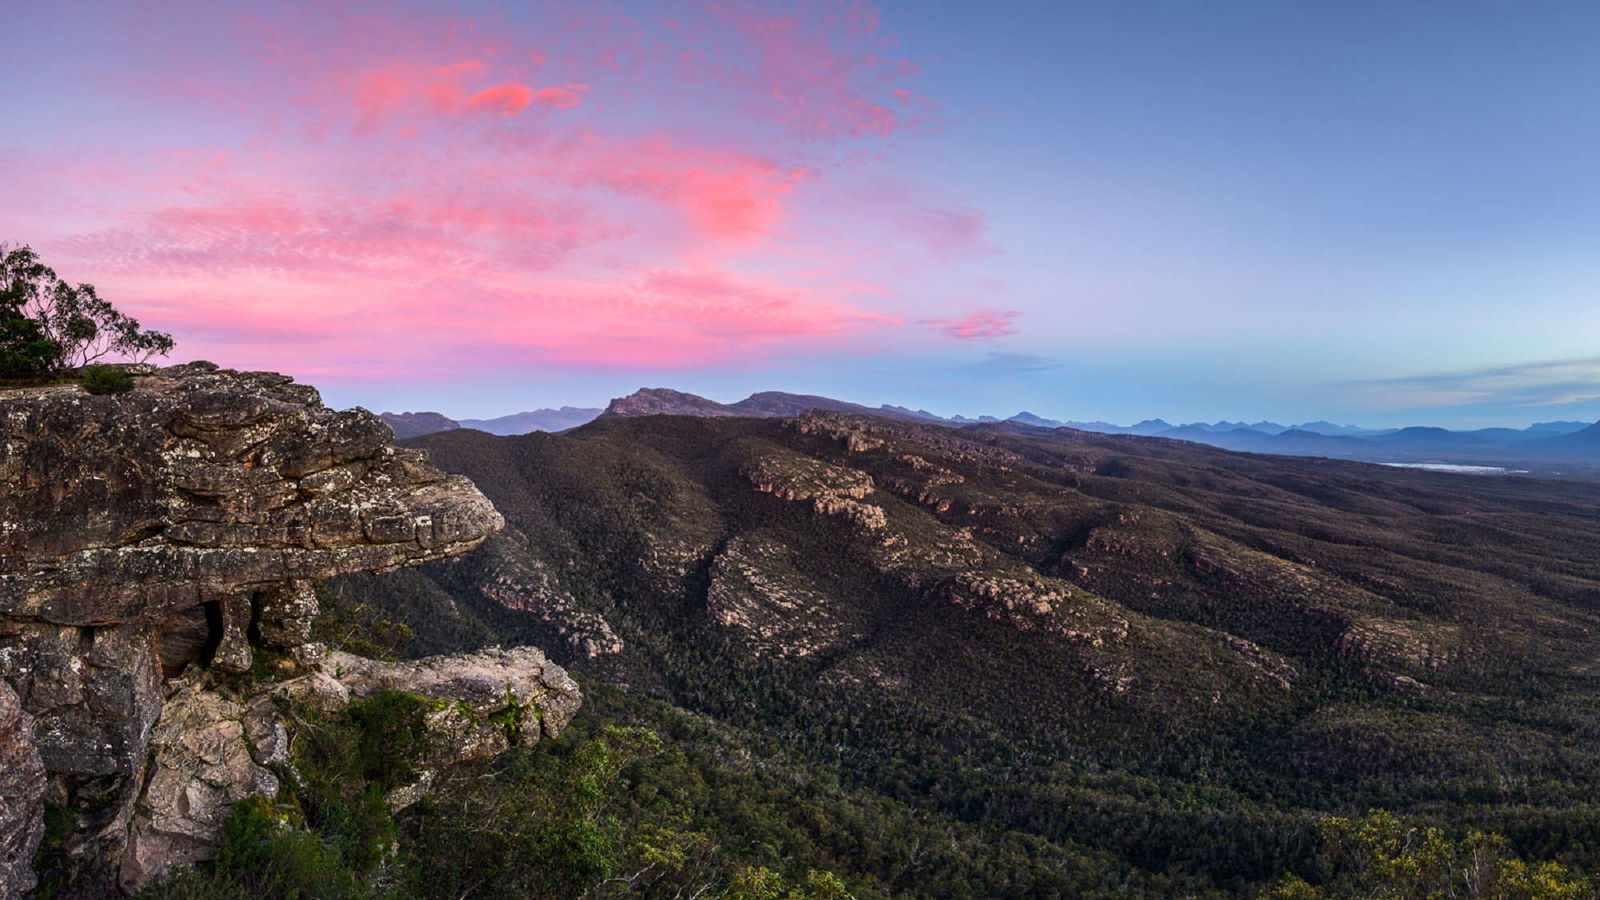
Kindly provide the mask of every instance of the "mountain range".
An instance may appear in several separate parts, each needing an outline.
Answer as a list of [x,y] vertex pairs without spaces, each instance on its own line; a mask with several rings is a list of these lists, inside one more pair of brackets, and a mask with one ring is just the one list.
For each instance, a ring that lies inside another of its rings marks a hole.
[[1194,422],[1176,425],[1156,417],[1125,426],[1099,421],[1055,420],[1024,411],[1011,416],[943,417],[930,412],[891,405],[872,407],[821,396],[767,391],[727,404],[668,388],[646,388],[614,400],[604,409],[564,407],[558,410],[544,409],[487,420],[454,420],[437,413],[382,414],[401,439],[458,428],[470,428],[502,435],[571,429],[594,419],[652,415],[764,418],[796,416],[813,409],[883,417],[894,420],[964,426],[1009,422],[1035,427],[1177,439],[1246,452],[1421,465],[1434,464],[1585,477],[1600,474],[1600,432],[1590,423],[1574,421],[1541,422],[1522,429],[1500,427],[1458,431],[1426,426],[1380,429],[1318,420],[1290,426],[1267,421]]
[[563,406],[558,409],[538,409],[490,419],[465,418],[456,420],[435,412],[381,413],[380,418],[392,427],[397,438],[403,439],[460,428],[474,429],[497,435],[513,435],[530,433],[536,431],[556,432],[576,427],[594,419],[602,413],[602,409]]

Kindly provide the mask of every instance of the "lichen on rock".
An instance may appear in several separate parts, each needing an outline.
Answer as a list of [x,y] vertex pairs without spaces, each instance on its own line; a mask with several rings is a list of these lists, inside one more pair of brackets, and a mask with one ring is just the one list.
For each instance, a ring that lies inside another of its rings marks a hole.
[[0,898],[20,896],[33,887],[35,882],[29,863],[43,835],[43,800],[47,785],[43,764],[33,739],[33,718],[23,710],[16,694],[0,680]]
[[[369,680],[424,686],[423,695],[481,706],[480,688],[540,712],[542,734],[560,730],[580,701],[575,684],[531,647],[450,661],[372,664],[307,643],[319,608],[309,580],[345,573],[386,571],[461,555],[504,525],[500,515],[468,479],[438,471],[423,452],[394,447],[390,428],[366,410],[330,411],[314,389],[274,373],[229,371],[206,362],[153,370],[122,396],[93,396],[72,385],[0,391],[0,802],[0,899],[20,894],[33,880],[26,863],[39,839],[42,790],[48,776],[56,796],[82,807],[79,826],[60,849],[106,887],[135,888],[172,867],[208,857],[234,800],[277,792],[287,772],[289,727],[276,700],[284,688],[251,677],[258,653],[271,651],[313,700],[333,704],[361,694]],[[503,735],[471,749],[442,743],[438,764],[538,738]]]

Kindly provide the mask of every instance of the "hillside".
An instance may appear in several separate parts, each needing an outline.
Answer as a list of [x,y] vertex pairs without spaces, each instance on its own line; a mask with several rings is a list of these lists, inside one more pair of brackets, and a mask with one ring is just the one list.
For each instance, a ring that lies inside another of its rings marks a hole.
[[[346,602],[373,601],[416,627],[415,654],[465,649],[492,642],[540,644],[567,667],[777,745],[811,776],[997,842],[1011,834],[1050,858],[1103,859],[1099,882],[1241,890],[1291,869],[1315,878],[1316,820],[1377,806],[1457,826],[1492,826],[1524,854],[1600,868],[1599,750],[1600,712],[1591,701],[1600,655],[1592,635],[1600,623],[1600,487],[1522,479],[1477,479],[1351,463],[1244,455],[1172,440],[990,425],[957,429],[835,412],[791,418],[608,416],[567,434],[502,438],[460,430],[418,439],[444,469],[468,474],[507,518],[507,528],[465,559],[378,580],[356,576],[335,583]],[[895,877],[852,872],[893,893]]]
[[414,412],[392,413],[380,413],[379,418],[392,429],[396,437],[400,439],[411,438],[462,427],[460,423],[441,414],[433,412]]

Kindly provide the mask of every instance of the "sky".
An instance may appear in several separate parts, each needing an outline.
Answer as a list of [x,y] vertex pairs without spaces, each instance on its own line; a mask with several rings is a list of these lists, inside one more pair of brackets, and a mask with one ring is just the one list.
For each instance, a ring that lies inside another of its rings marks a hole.
[[0,241],[32,245],[49,265],[179,340],[175,358],[286,372],[321,388],[330,405],[487,417],[547,406],[597,406],[642,386],[667,386],[730,402],[757,390],[782,390],[970,415],[1030,412],[1061,419],[1301,420],[1464,426],[1600,419],[1600,53],[1600,4],[1524,2],[1183,2],[899,0],[649,0],[449,3],[88,0],[51,4],[3,0],[8,37],[0,100]]

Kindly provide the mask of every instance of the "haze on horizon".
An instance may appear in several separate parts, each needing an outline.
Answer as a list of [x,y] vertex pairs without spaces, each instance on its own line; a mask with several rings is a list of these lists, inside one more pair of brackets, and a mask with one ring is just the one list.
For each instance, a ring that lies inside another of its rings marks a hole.
[[1599,175],[1588,150],[1600,135],[1600,7],[1577,3],[1374,4],[1016,2],[991,6],[924,0],[462,3],[94,1],[8,9],[8,76],[0,81],[0,240],[32,244],[67,279],[92,282],[121,307],[179,338],[179,356],[289,372],[319,385],[331,403],[485,418],[538,407],[594,405],[660,384],[726,401],[771,389],[975,416],[1028,410],[1054,419],[1330,421],[1463,427],[1600,418]]

